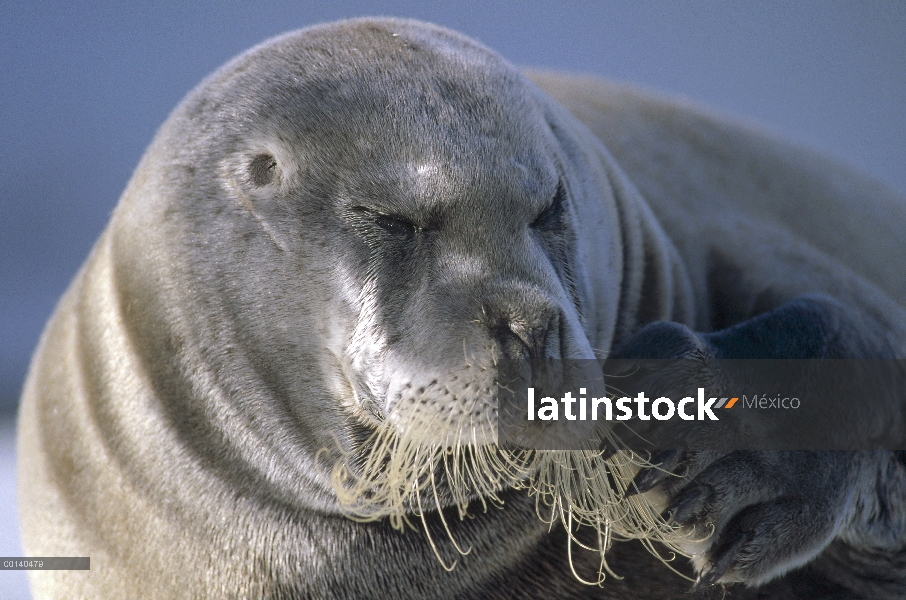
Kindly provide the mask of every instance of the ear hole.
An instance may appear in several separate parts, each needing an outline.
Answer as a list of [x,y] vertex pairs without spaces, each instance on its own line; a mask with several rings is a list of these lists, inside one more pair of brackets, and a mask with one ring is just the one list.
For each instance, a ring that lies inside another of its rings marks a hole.
[[254,157],[249,166],[249,171],[251,179],[254,185],[259,187],[269,184],[273,181],[277,171],[277,161],[271,154],[261,154]]

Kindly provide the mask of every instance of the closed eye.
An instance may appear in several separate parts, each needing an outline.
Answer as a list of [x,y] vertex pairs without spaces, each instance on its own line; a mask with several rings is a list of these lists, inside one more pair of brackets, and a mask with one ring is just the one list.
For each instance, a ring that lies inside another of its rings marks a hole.
[[387,215],[377,214],[374,217],[374,222],[389,233],[396,236],[412,238],[416,231],[416,226],[410,222],[400,218]]
[[415,224],[401,217],[378,213],[363,207],[356,207],[354,210],[394,237],[404,238],[408,240],[413,238],[418,228]]
[[555,227],[559,222],[565,208],[565,189],[561,180],[558,184],[556,192],[551,202],[545,210],[531,223],[530,227],[537,229],[549,229]]

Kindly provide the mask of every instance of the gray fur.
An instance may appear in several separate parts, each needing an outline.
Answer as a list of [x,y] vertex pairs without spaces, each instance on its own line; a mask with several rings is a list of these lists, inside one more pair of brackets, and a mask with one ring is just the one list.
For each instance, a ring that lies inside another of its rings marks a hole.
[[[19,423],[19,498],[26,554],[37,556],[92,556],[91,572],[32,572],[35,597],[124,598],[415,598],[684,597],[690,586],[635,544],[616,545],[612,565],[625,579],[586,588],[569,572],[563,531],[549,531],[523,492],[503,492],[504,506],[462,521],[449,515],[453,538],[472,550],[451,573],[444,571],[421,531],[392,531],[387,523],[355,523],[342,515],[328,478],[338,447],[351,448],[368,425],[387,419],[402,430],[431,429],[445,413],[456,410],[480,439],[494,428],[485,390],[493,385],[493,361],[500,356],[604,357],[650,322],[673,321],[700,332],[726,328],[808,294],[824,294],[840,304],[853,328],[891,356],[906,357],[906,267],[899,257],[906,202],[845,169],[710,115],[599,82],[551,74],[533,74],[542,91],[498,56],[459,34],[413,21],[357,20],[311,28],[272,40],[239,57],[205,80],[173,113],[146,152],[108,226],[48,324],[26,383]],[[756,516],[755,568],[728,568],[725,580],[759,584],[818,557],[813,566],[770,584],[777,597],[816,597],[842,588],[881,598],[871,582],[884,577],[902,583],[903,467],[891,452],[847,456],[797,455],[778,474],[777,501]],[[710,517],[723,524],[754,501],[740,481],[769,458],[756,454],[740,460],[700,460],[689,481],[705,477],[723,492]],[[576,569],[593,573],[598,557],[579,553]],[[442,524],[433,514],[426,520],[435,540],[444,538]],[[453,443],[464,430],[438,428],[438,439]],[[860,558],[825,568],[847,552]],[[560,193],[562,213],[545,212]],[[449,563],[455,556],[441,542],[440,553]],[[660,490],[664,503],[682,490]],[[889,584],[889,598],[904,589]]]

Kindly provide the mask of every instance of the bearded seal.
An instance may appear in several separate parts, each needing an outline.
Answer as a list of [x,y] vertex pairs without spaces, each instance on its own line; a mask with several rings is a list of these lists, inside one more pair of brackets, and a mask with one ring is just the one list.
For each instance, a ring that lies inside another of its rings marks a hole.
[[[35,556],[91,556],[91,571],[31,571],[35,597],[254,598],[684,598],[690,585],[636,543],[614,545],[606,556],[616,578],[600,581],[601,556],[574,550],[572,542],[596,544],[571,530],[573,511],[606,509],[608,485],[597,485],[591,506],[574,503],[570,487],[547,490],[571,535],[539,519],[536,499],[520,488],[535,473],[557,474],[557,465],[523,463],[494,445],[493,366],[501,356],[593,359],[672,337],[695,344],[699,334],[741,326],[782,332],[764,342],[779,349],[798,335],[818,336],[845,354],[906,355],[906,269],[899,257],[906,207],[902,199],[838,165],[711,115],[610,84],[566,75],[533,73],[532,82],[496,54],[460,34],[416,21],[364,19],[319,26],[284,35],[252,49],[210,76],[183,101],[156,135],[89,258],[58,305],[36,352],[24,390],[19,423],[19,501],[25,550]],[[819,597],[840,588],[879,598],[903,590],[904,467],[893,452],[787,453],[781,466],[760,452],[691,459],[688,474],[670,485],[609,458],[606,469],[666,503],[684,499],[685,512],[719,525],[713,543],[697,550],[691,572],[702,583],[765,585],[779,597]],[[607,550],[611,527],[650,541],[658,537],[650,501],[623,497],[636,523],[601,518],[596,547]],[[705,506],[687,494],[704,483],[721,494]],[[819,324],[806,332],[786,327],[807,313]],[[582,468],[585,455],[565,453],[556,458]]]

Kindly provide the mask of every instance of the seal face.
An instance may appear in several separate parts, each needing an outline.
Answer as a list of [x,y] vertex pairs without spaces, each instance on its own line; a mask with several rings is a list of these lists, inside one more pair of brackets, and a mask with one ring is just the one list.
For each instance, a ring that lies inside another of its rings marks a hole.
[[[746,218],[744,204],[671,213],[678,202],[652,191],[651,200],[667,230],[593,132],[496,54],[459,34],[419,22],[379,19],[343,22],[290,33],[251,50],[209,77],[183,101],[154,139],[92,255],[61,302],[36,354],[23,399],[20,427],[21,504],[26,548],[31,555],[92,556],[91,578],[67,572],[34,574],[36,593],[98,597],[205,597],[231,589],[240,597],[472,597],[488,592],[528,597],[585,593],[537,513],[536,501],[512,489],[530,487],[560,518],[593,524],[602,553],[614,533],[670,541],[651,500],[622,497],[639,465],[597,452],[508,453],[496,444],[495,368],[500,359],[602,359],[626,341],[648,344],[652,322],[675,321],[670,336],[707,328],[714,322],[710,237],[702,234],[710,216],[728,214],[769,237],[775,231]],[[835,294],[843,303],[890,316],[887,331],[902,330],[902,310],[869,284],[838,276],[836,266],[799,250],[789,255],[744,255],[720,269],[744,274],[719,289],[734,298],[721,309],[742,321],[811,291]],[[792,550],[756,573],[710,568],[713,578],[760,583],[809,558]],[[843,462],[841,489],[850,490],[876,463]],[[388,517],[396,528],[420,520],[426,536],[346,519],[350,515],[365,521]],[[532,568],[552,582],[545,591],[513,582]],[[440,536],[450,539],[466,563],[445,574],[453,558],[433,541]],[[764,291],[779,265],[808,273]],[[466,519],[470,505],[506,502],[504,509]],[[645,597],[647,582],[614,588],[624,597]],[[710,179],[666,170],[683,188]],[[664,182],[633,171],[651,190],[670,189]],[[663,591],[678,582],[645,573]],[[835,501],[841,515],[859,498]],[[200,555],[205,561],[197,570],[185,566]],[[579,495],[574,473],[585,473]],[[501,531],[513,538],[500,548]]]
[[[346,406],[371,423],[389,419],[401,431],[430,430],[434,442],[491,441],[496,428],[491,402],[496,357],[594,358],[594,353],[584,330],[585,277],[576,259],[575,234],[568,211],[589,192],[571,183],[570,158],[552,131],[537,92],[491,52],[425,31],[401,37],[388,30],[363,24],[341,30],[351,45],[344,50],[342,41],[330,61],[314,61],[304,52],[328,32],[310,33],[301,46],[296,39],[275,42],[262,62],[255,53],[234,65],[233,73],[185,107],[190,114],[199,102],[218,103],[216,111],[205,110],[205,132],[196,137],[205,164],[198,165],[197,180],[216,180],[223,191],[211,197],[221,206],[227,197],[232,211],[242,207],[272,239],[268,251],[301,265],[300,271],[310,275],[308,295],[320,295],[330,306],[329,356],[347,381]],[[367,61],[356,59],[365,50]]]

